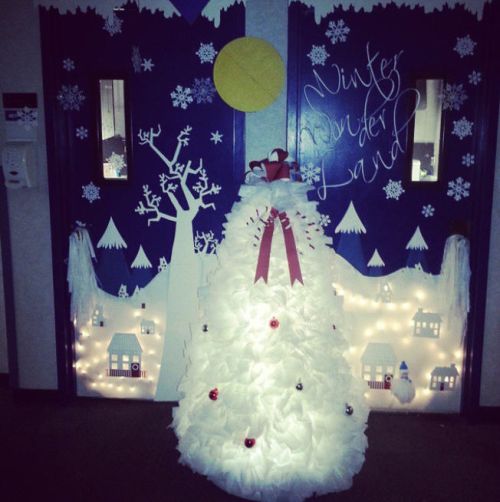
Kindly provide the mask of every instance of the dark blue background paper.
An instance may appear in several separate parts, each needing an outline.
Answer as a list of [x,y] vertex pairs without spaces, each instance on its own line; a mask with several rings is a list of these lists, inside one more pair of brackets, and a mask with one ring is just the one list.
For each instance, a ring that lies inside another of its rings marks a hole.
[[[289,8],[288,99],[288,149],[303,168],[309,164],[323,168],[324,180],[317,181],[312,196],[319,201],[319,211],[331,219],[324,231],[333,237],[335,249],[364,274],[387,273],[418,263],[428,272],[439,273],[445,240],[451,232],[467,230],[476,198],[474,178],[478,165],[465,165],[461,159],[468,154],[477,156],[479,141],[477,131],[482,120],[478,107],[487,77],[482,22],[460,7],[425,14],[422,8],[375,7],[370,13],[338,9],[316,25],[313,11],[296,2]],[[236,5],[221,13],[220,28],[201,16],[191,24],[182,17],[164,18],[161,13],[140,12],[132,4],[116,14],[122,22],[121,31],[112,36],[103,29],[104,20],[91,12],[61,15],[54,10],[41,10],[45,86],[51,154],[64,167],[66,220],[72,224],[78,219],[88,225],[94,246],[100,240],[111,216],[127,245],[116,260],[105,249],[98,249],[101,285],[112,294],[117,294],[117,284],[127,284],[129,293],[145,279],[134,279],[130,266],[141,244],[156,273],[161,256],[170,261],[175,224],[164,220],[147,226],[147,218],[134,211],[143,197],[143,184],[163,197],[161,209],[168,214],[173,210],[159,188],[158,176],[166,168],[150,147],[139,145],[138,132],[161,125],[162,133],[154,142],[168,157],[175,151],[177,134],[189,124],[192,128],[190,144],[183,149],[179,161],[197,164],[201,157],[211,182],[221,185],[221,193],[205,199],[216,204],[216,209],[200,210],[193,223],[194,233],[213,231],[217,239],[222,239],[222,224],[234,201],[243,178],[243,116],[226,105],[215,92],[213,103],[191,103],[186,110],[173,106],[170,94],[179,85],[192,88],[195,79],[212,79],[212,63],[202,63],[196,53],[202,44],[212,43],[219,52],[227,42],[244,35],[244,5]],[[410,118],[415,77],[439,77],[449,84],[462,85],[467,97],[460,109],[445,111],[441,182],[432,186],[406,184],[410,163],[410,146],[406,143],[408,128],[394,132]],[[96,80],[106,76],[127,77],[132,141],[130,182],[104,182],[98,177]],[[320,127],[325,116],[339,125],[348,115],[353,129],[364,116],[365,105],[377,121],[376,107],[386,108],[382,119],[372,125],[371,136],[360,146],[360,136],[344,132],[337,140],[325,139]],[[371,59],[375,74],[386,73],[385,85],[398,84],[397,98],[384,104],[378,93],[362,85],[356,75],[368,82],[367,62]],[[63,85],[77,85],[85,97],[80,110],[64,111],[56,98]],[[352,200],[367,234],[334,233]],[[471,183],[470,196],[457,201],[447,195],[449,185],[459,177]],[[350,30],[345,40],[332,44],[326,33],[330,23],[341,20]],[[313,45],[324,45],[329,54],[324,66],[313,66],[308,55]],[[405,249],[418,225],[429,249],[417,252]],[[472,135],[460,139],[453,133],[453,122],[464,118],[473,123]],[[468,36],[476,43],[472,55],[461,56],[455,49],[458,39]],[[152,60],[152,71],[135,71],[131,61],[135,47],[143,60]],[[390,181],[401,181],[404,191],[398,200],[387,198],[384,189]],[[100,198],[91,203],[82,196],[82,187],[92,182],[100,188]],[[336,93],[326,92],[313,73],[314,69],[326,86],[333,90],[341,68],[346,88]],[[366,266],[376,248],[386,265],[375,272]],[[468,80],[473,71],[481,72],[482,79],[476,86]],[[378,152],[390,167],[373,168]],[[82,140],[75,135],[78,127],[88,128],[88,137]],[[67,72],[62,64],[67,57],[74,62],[75,69]],[[423,216],[422,207],[430,205],[435,209],[431,217]],[[210,137],[216,131],[222,134],[222,143],[215,144]],[[355,167],[361,158],[364,162],[364,177]],[[393,161],[389,155],[397,140],[397,154]],[[322,185],[340,185],[321,190]]]
[[[296,3],[290,7],[289,56],[289,140],[292,151],[302,166],[312,163],[322,168],[326,179],[313,183],[318,190],[312,196],[320,201],[319,211],[332,219],[325,232],[333,236],[335,249],[364,274],[370,273],[367,264],[376,248],[385,262],[384,275],[419,262],[427,272],[439,273],[446,237],[456,231],[463,232],[469,224],[474,196],[474,183],[469,187],[470,196],[457,201],[447,195],[449,182],[461,176],[465,182],[472,182],[477,165],[465,166],[461,158],[468,153],[477,157],[477,129],[482,118],[477,114],[486,76],[483,68],[485,51],[480,21],[460,7],[427,13],[421,8],[376,7],[369,13],[338,9],[317,24],[312,10]],[[434,184],[410,184],[406,182],[409,175],[411,148],[407,138],[415,95],[414,84],[416,78],[443,78],[447,84],[462,85],[467,98],[459,110],[447,110],[444,114],[444,150],[441,163],[441,182]],[[366,230],[366,234],[333,233],[352,201]],[[337,27],[340,20],[349,28],[345,41],[337,40],[334,45],[326,34],[332,20]],[[405,249],[418,225],[429,249],[416,253]],[[453,133],[453,122],[464,118],[474,123],[471,135],[461,139]],[[329,54],[324,65],[313,65],[308,55],[313,45],[323,46]],[[476,43],[472,55],[461,56],[455,49],[457,39],[468,36]],[[384,188],[390,180],[400,181],[404,191],[398,200],[387,198]],[[472,71],[482,72],[482,81],[475,85],[468,80]],[[425,217],[421,210],[429,204],[435,209],[432,217]],[[372,127],[358,134],[349,134],[368,123],[371,117]],[[382,96],[391,94],[392,85],[396,89],[387,103]],[[381,92],[377,90],[374,79],[380,79]]]
[[[200,16],[192,25],[180,16],[167,19],[160,13],[140,12],[132,5],[116,13],[121,22],[121,31],[112,36],[103,29],[104,19],[92,13],[84,13],[61,15],[53,11],[43,11],[41,16],[46,82],[49,86],[50,113],[59,155],[67,170],[68,219],[72,224],[77,220],[87,224],[95,247],[103,234],[111,217],[127,245],[127,249],[117,250],[97,249],[98,275],[104,289],[116,296],[120,284],[126,284],[130,295],[142,280],[137,281],[129,268],[141,244],[156,273],[160,257],[170,260],[175,224],[165,220],[147,225],[147,215],[140,216],[135,209],[143,198],[143,185],[148,185],[154,194],[162,196],[161,211],[170,214],[176,214],[166,195],[161,193],[158,176],[167,169],[158,156],[146,145],[139,145],[138,131],[157,130],[160,124],[162,132],[154,144],[170,159],[176,147],[178,133],[188,125],[192,127],[189,144],[181,152],[178,162],[192,161],[192,166],[197,167],[201,157],[210,180],[222,187],[220,194],[206,197],[206,202],[215,202],[216,210],[209,208],[200,210],[193,223],[194,234],[213,230],[220,241],[224,217],[234,202],[244,170],[240,137],[243,125],[242,115],[228,107],[215,92],[212,101],[199,103],[194,99],[185,110],[174,106],[170,94],[179,86],[193,88],[194,79],[212,79],[213,64],[201,62],[197,54],[201,44],[212,43],[217,52],[232,39],[244,35],[244,7],[236,6],[221,15],[221,27],[217,29],[210,21]],[[97,111],[96,80],[108,77],[127,78],[132,145],[130,179],[127,183],[104,181],[99,177],[97,147]],[[63,85],[77,85],[85,97],[80,110],[64,111],[55,97]],[[132,60],[134,47],[138,48],[142,59],[150,59],[154,65],[151,71],[134,71]],[[91,203],[82,196],[82,188],[91,182],[100,188],[100,198]],[[85,127],[89,132],[88,138],[80,139],[75,135],[77,127]],[[66,71],[62,63],[67,57],[74,62],[75,70]],[[222,136],[222,141],[216,144],[210,139],[217,130]],[[195,185],[196,176],[190,176],[188,186]]]

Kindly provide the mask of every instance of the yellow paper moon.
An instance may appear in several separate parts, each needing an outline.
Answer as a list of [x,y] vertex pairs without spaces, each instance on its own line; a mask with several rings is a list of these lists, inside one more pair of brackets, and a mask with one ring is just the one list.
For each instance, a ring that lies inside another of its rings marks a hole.
[[252,37],[243,37],[234,40],[225,45],[216,58],[213,71],[215,87],[223,100],[230,106],[240,111],[252,112],[264,109],[277,99],[283,88],[285,76],[284,63],[276,49],[269,43],[263,39]]

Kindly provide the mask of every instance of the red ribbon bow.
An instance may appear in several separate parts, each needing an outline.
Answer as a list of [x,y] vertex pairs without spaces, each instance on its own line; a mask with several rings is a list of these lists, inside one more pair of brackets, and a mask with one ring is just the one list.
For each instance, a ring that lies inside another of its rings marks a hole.
[[296,174],[298,171],[298,166],[296,162],[289,163],[284,160],[288,157],[288,152],[280,148],[276,148],[271,153],[268,158],[256,161],[252,161],[248,164],[251,170],[257,167],[264,167],[266,174],[265,180],[269,182],[280,179],[290,179],[290,173],[291,167]]
[[303,285],[303,280],[295,240],[289,219],[286,212],[280,212],[273,207],[270,212],[261,241],[257,266],[254,283],[263,278],[266,284],[268,280],[269,268],[272,241],[274,230],[274,219],[279,218],[284,236],[286,252],[288,263],[291,286],[297,279]]

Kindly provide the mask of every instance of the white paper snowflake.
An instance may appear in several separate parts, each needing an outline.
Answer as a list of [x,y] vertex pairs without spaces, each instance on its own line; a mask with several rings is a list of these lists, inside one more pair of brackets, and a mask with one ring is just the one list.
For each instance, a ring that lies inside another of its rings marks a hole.
[[331,219],[329,215],[327,214],[320,214],[319,217],[319,222],[318,220],[319,225],[323,227],[327,227],[331,222]]
[[81,140],[86,139],[88,136],[88,129],[83,126],[79,126],[81,127],[76,128],[76,136]]
[[211,132],[211,136],[210,141],[211,141],[215,144],[220,143],[218,142],[222,143],[222,140],[223,134],[219,133],[218,129],[217,131],[213,132]]
[[113,11],[113,14],[107,17],[103,26],[103,29],[108,32],[110,36],[114,36],[114,35],[122,32],[122,26],[123,20],[121,20]]
[[474,48],[478,44],[472,40],[468,34],[464,37],[457,37],[457,41],[454,49],[460,56],[462,58],[465,56],[472,56],[474,52]]
[[446,84],[444,89],[441,95],[443,108],[445,110],[459,110],[464,102],[468,97],[466,94],[462,84]]
[[345,42],[347,39],[347,35],[350,31],[350,29],[345,23],[342,19],[341,19],[336,22],[331,20],[328,25],[328,30],[324,33],[330,40],[332,44],[336,44],[338,42]]
[[144,72],[148,71],[151,72],[153,67],[155,66],[151,58],[148,59],[144,58],[142,63],[141,64],[142,67]]
[[469,121],[464,117],[460,118],[462,119],[453,122],[453,129],[452,134],[458,136],[461,140],[468,136],[472,136],[472,132],[473,122]]
[[399,200],[399,198],[405,191],[402,186],[402,182],[400,181],[394,181],[390,179],[389,180],[387,184],[383,189],[385,191],[386,195],[386,199],[392,199]]
[[451,180],[453,181],[448,182],[448,188],[447,195],[451,197],[456,201],[460,201],[463,198],[470,196],[469,189],[471,185],[470,182],[465,181],[462,177],[457,177],[456,180]]
[[73,60],[69,58],[67,58],[62,61],[63,67],[64,70],[69,72],[75,69],[75,65]]
[[313,45],[312,46],[311,50],[307,56],[311,59],[312,66],[319,65],[324,66],[327,58],[330,56],[326,49],[324,45],[319,46]]
[[193,97],[196,101],[197,104],[204,103],[212,103],[216,90],[210,78],[204,78],[198,79],[196,77],[192,85],[192,91]]
[[183,109],[183,110],[187,109],[188,105],[193,102],[193,97],[191,96],[192,92],[190,88],[184,88],[180,85],[177,85],[175,90],[170,93],[172,99],[172,103],[174,107],[179,107]]
[[468,167],[472,166],[475,162],[475,155],[471,154],[472,153],[467,153],[467,154],[462,156],[462,164]]
[[424,205],[422,209],[422,213],[424,217],[429,218],[427,217],[431,217],[434,215],[435,209],[432,205],[428,204],[429,205]]
[[468,75],[468,79],[470,84],[477,86],[482,80],[482,73],[474,70],[471,74]]
[[93,203],[96,200],[100,199],[100,187],[96,186],[93,182],[90,182],[89,184],[82,186],[83,193],[82,194],[82,198],[86,199],[89,203]]
[[212,41],[208,43],[201,43],[199,48],[196,54],[199,58],[202,64],[207,63],[213,63],[216,56],[218,52],[214,49]]
[[16,111],[17,123],[20,124],[27,131],[38,126],[38,117],[37,110],[32,108],[24,107]]
[[126,165],[125,159],[123,154],[118,154],[114,152],[113,151],[110,157],[106,159],[106,162],[110,164],[111,166],[111,171],[112,171],[118,176],[120,176],[121,171]]
[[320,177],[321,169],[319,166],[315,166],[313,162],[309,162],[304,166],[300,166],[300,172],[303,182],[308,183],[306,184],[312,185],[316,182],[320,182]]
[[73,110],[79,111],[81,107],[83,102],[86,98],[83,92],[80,90],[78,85],[62,85],[61,89],[57,95],[57,99],[64,110],[68,111]]
[[135,46],[133,47],[132,48],[132,52],[131,59],[133,68],[135,73],[140,73],[142,70],[142,65],[143,59],[141,55],[139,47]]

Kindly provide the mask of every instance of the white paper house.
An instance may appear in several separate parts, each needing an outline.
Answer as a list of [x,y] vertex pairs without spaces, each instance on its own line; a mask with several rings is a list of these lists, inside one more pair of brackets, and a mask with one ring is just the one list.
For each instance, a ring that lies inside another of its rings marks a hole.
[[104,326],[104,319],[103,306],[101,305],[96,305],[93,311],[92,318],[92,325],[95,326]]
[[135,334],[129,333],[115,333],[112,338],[107,350],[109,355],[109,361],[108,376],[115,377],[133,377],[138,378],[146,376],[146,372],[141,370],[141,359],[143,350]]
[[155,322],[151,320],[147,320],[143,319],[141,322],[141,334],[154,334],[155,332]]
[[440,314],[434,313],[424,312],[420,307],[413,317],[414,325],[414,336],[422,337],[435,338],[439,338],[440,333],[440,329],[442,318]]
[[371,389],[390,389],[392,380],[396,369],[398,360],[391,344],[385,343],[378,343],[372,342],[367,345],[361,358],[362,368],[362,377],[368,384]]
[[456,368],[455,364],[452,364],[448,367],[437,367],[432,371],[431,375],[430,390],[439,391],[451,391],[455,389],[457,384],[457,380],[459,376],[458,370]]

